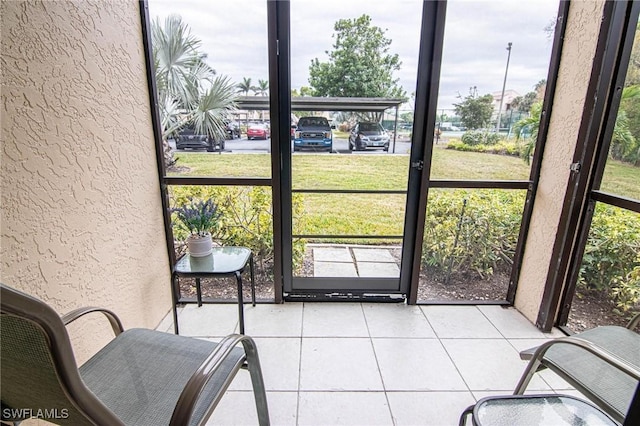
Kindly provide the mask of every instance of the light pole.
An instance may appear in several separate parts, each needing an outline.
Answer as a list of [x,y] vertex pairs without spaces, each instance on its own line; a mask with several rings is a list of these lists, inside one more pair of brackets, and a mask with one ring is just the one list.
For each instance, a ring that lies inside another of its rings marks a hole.
[[502,108],[503,106],[504,96],[506,85],[508,69],[512,45],[512,42],[508,42],[508,45],[506,49],[508,50],[508,55],[505,72],[504,80],[503,84],[502,91],[498,113],[496,128],[496,133],[499,133],[501,118]]

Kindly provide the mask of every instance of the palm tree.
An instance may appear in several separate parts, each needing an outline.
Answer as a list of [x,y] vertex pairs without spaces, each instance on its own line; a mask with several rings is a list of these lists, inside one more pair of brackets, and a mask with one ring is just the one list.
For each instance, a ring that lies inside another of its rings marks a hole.
[[227,76],[217,76],[214,69],[205,62],[206,55],[200,51],[201,41],[192,35],[189,28],[182,20],[180,16],[170,15],[165,20],[163,26],[158,18],[152,22],[151,34],[159,108],[165,153],[165,164],[169,167],[176,163],[166,140],[187,124],[192,124],[196,132],[207,135],[215,140],[223,139],[226,134],[225,121],[229,113],[235,109],[235,86]]
[[259,79],[261,80],[258,80],[258,86],[254,88],[254,89],[258,95],[263,96],[267,96],[269,88],[269,82],[266,80]]
[[237,84],[238,91],[246,96],[248,96],[249,92],[250,91],[254,89],[254,88],[251,83],[251,78],[243,77],[243,81],[242,82]]
[[529,164],[534,151],[538,133],[540,120],[542,109],[542,103],[538,102],[532,105],[531,107],[529,116],[518,121],[514,126],[513,130],[518,141],[522,137],[525,130],[527,130],[530,134],[526,139],[520,156]]
[[[257,86],[253,88],[255,95],[262,96],[267,96],[269,88],[269,82],[266,80],[259,79],[258,82],[258,86]],[[260,118],[262,122],[264,119],[264,113],[261,109],[260,114]]]

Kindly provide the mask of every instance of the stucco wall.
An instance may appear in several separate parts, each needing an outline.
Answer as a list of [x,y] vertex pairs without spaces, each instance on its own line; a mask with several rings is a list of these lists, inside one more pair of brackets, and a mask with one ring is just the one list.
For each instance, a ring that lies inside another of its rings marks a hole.
[[571,3],[567,24],[567,28],[555,94],[547,141],[542,162],[541,175],[521,270],[515,305],[517,309],[533,322],[536,321],[543,293],[570,173],[570,169],[576,145],[588,85],[605,1],[591,0]]
[[[60,314],[84,305],[106,306],[119,314],[126,327],[155,327],[170,308],[170,275],[163,228],[161,203],[150,114],[138,4],[135,0],[111,1],[39,2],[1,1],[2,61],[1,236],[0,281],[48,301]],[[80,362],[110,337],[107,324],[99,331],[90,326],[71,328],[73,341]]]

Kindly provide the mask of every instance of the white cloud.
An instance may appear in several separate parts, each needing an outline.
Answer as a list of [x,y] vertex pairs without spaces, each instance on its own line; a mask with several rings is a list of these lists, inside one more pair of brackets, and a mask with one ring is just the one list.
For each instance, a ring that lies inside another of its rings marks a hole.
[[[546,76],[552,46],[544,29],[555,17],[558,7],[558,0],[526,0],[494,1],[452,0],[447,3],[447,16],[440,87],[439,108],[450,108],[458,93],[466,95],[470,86],[476,86],[480,95],[501,90],[507,58],[507,41],[513,44],[506,87],[523,94],[533,89],[533,85]],[[355,18],[365,13],[371,16],[373,24],[385,29],[387,37],[393,40],[390,51],[399,54],[403,64],[401,71],[396,74],[408,94],[415,92],[422,6],[421,0],[400,0],[395,2],[376,0],[291,0],[292,88],[308,85],[308,67],[313,58],[326,59],[325,51],[331,49],[334,22],[342,18]],[[202,50],[208,54],[208,61],[219,73],[229,75],[234,81],[241,81],[243,77],[250,77],[255,81],[268,78],[267,25],[267,2],[263,0],[208,1],[204,0],[149,0],[150,16],[163,18],[172,13],[179,14],[189,26],[193,34],[202,40]]]

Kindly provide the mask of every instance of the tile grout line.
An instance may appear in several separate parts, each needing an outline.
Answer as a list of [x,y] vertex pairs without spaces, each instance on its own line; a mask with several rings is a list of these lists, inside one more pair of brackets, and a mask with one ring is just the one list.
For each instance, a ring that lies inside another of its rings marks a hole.
[[360,304],[363,316],[367,330],[370,344],[373,352],[376,365],[381,382],[385,399],[387,403],[389,413],[391,418],[392,424],[396,424],[391,405],[389,400],[384,378],[381,373],[381,369],[371,333],[368,323],[363,304],[361,302]]
[[506,341],[507,339],[507,338],[502,332],[494,323],[482,310],[478,308],[478,305],[475,305],[476,310],[480,312],[480,313],[496,330]]
[[[488,316],[476,305],[475,308],[480,312],[482,316],[488,320],[491,325],[495,328],[502,337],[508,344],[510,346],[515,350],[518,355],[518,358],[520,358],[520,352],[510,341],[504,334]],[[536,376],[551,390],[555,393],[555,389],[540,375],[536,373],[534,376]],[[532,379],[533,381],[533,376]]]
[[420,309],[427,320],[427,321],[432,328],[438,342],[444,351],[465,385],[467,387],[467,391],[470,393],[472,398],[477,402],[475,396],[471,390],[469,385],[453,358],[441,340],[442,340],[433,326],[432,327],[421,305]]
[[304,324],[304,318],[306,303],[302,302],[301,322],[300,333],[300,344],[298,372],[297,399],[296,397],[296,426],[300,425],[299,424],[300,399],[300,393],[302,370],[302,364],[303,346]]

